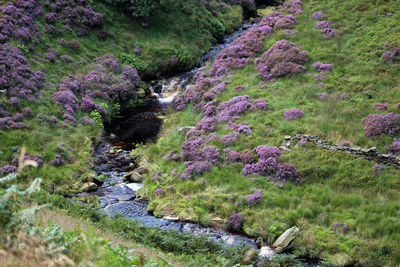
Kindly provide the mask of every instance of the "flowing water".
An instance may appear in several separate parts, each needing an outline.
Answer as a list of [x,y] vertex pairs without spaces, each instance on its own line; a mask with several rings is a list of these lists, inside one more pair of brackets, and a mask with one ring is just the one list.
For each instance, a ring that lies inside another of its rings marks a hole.
[[[143,187],[143,184],[125,182],[123,178],[128,172],[138,167],[135,161],[130,158],[129,154],[136,144],[151,141],[156,141],[163,121],[159,117],[167,112],[168,106],[174,97],[185,91],[195,73],[202,68],[219,53],[249,28],[253,24],[244,24],[239,30],[230,35],[225,37],[224,42],[213,47],[210,52],[202,57],[199,67],[177,76],[151,83],[150,87],[153,93],[146,106],[129,110],[119,118],[115,118],[110,125],[106,128],[106,132],[112,136],[107,138],[107,142],[101,144],[95,149],[94,164],[94,169],[99,176],[108,177],[95,192],[78,194],[78,196],[99,196],[101,209],[109,215],[120,214],[126,218],[139,221],[149,227],[155,227],[165,230],[175,230],[181,232],[191,233],[195,235],[208,235],[211,239],[229,245],[237,245],[241,243],[245,243],[257,249],[257,244],[254,239],[245,236],[229,233],[224,230],[204,227],[196,223],[178,221],[177,218],[156,218],[147,211],[147,201],[136,198],[136,191]],[[112,149],[118,147],[121,149]]]
[[[144,185],[140,183],[132,183],[124,181],[124,175],[138,167],[135,161],[129,157],[130,151],[135,148],[136,144],[156,140],[162,125],[162,120],[159,116],[167,113],[168,105],[174,97],[184,92],[194,74],[205,66],[209,61],[213,59],[224,49],[247,30],[254,25],[245,23],[239,30],[225,38],[223,43],[213,47],[210,52],[201,58],[200,67],[177,76],[150,83],[152,94],[146,106],[129,110],[119,118],[115,118],[110,125],[106,126],[107,142],[100,144],[95,151],[94,161],[96,174],[108,177],[95,192],[78,194],[81,196],[98,196],[100,200],[100,205],[103,212],[110,215],[120,214],[126,218],[138,221],[149,227],[154,227],[165,230],[172,230],[199,235],[206,235],[213,240],[228,245],[236,245],[245,243],[255,248],[260,246],[254,239],[243,235],[233,234],[220,229],[203,227],[199,224],[190,222],[181,222],[174,218],[157,218],[147,211],[148,202],[136,197],[136,192]],[[316,266],[314,263],[306,266]],[[112,148],[117,146],[119,149]]]

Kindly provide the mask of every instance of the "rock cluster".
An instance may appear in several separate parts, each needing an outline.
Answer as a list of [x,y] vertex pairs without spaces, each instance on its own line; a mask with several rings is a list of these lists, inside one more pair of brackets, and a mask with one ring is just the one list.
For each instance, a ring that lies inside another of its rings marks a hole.
[[282,150],[290,151],[290,146],[294,141],[298,141],[302,140],[331,151],[342,151],[350,154],[356,157],[376,162],[381,164],[390,165],[400,169],[400,157],[396,157],[395,155],[383,154],[378,151],[376,147],[366,149],[358,147],[342,146],[336,144],[332,145],[329,145],[329,141],[320,139],[316,136],[298,134],[294,136],[285,136],[285,137],[279,148]]

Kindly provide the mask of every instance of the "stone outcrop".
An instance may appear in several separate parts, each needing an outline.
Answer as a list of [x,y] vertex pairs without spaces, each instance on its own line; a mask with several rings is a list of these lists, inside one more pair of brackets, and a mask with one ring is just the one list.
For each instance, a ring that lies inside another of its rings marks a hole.
[[272,246],[274,249],[276,253],[281,253],[292,247],[293,245],[292,241],[293,241],[299,231],[299,228],[295,226],[291,228],[290,228],[283,233],[273,244]]
[[387,154],[383,154],[378,151],[376,147],[366,149],[358,147],[342,146],[336,144],[332,145],[329,145],[329,141],[320,139],[316,136],[298,134],[294,136],[285,136],[285,137],[279,148],[286,151],[290,151],[290,147],[292,143],[302,140],[313,144],[324,149],[335,151],[345,152],[359,158],[361,158],[378,163],[386,165],[390,165],[400,169],[400,158],[393,155]]
[[80,189],[81,192],[90,192],[95,191],[98,187],[95,183],[91,182],[89,182],[82,184],[82,185]]

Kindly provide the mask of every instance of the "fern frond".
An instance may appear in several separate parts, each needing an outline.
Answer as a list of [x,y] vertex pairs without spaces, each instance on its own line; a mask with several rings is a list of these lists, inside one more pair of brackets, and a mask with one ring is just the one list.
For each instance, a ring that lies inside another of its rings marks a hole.
[[17,173],[11,173],[6,176],[1,178],[0,179],[0,184],[6,183],[14,180],[17,178]]

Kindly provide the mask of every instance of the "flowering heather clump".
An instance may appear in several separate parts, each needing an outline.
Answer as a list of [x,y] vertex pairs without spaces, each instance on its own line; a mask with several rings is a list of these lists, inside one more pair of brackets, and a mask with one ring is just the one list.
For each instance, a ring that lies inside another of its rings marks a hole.
[[250,206],[254,206],[261,202],[261,201],[263,197],[264,196],[260,193],[255,193],[257,194],[247,195],[246,198],[246,203]]
[[203,114],[208,117],[215,115],[218,102],[215,100],[208,102],[203,105],[202,110]]
[[348,99],[349,96],[348,93],[342,93],[341,94],[337,94],[336,93],[335,98],[339,100],[344,100]]
[[301,6],[302,3],[301,0],[289,0],[291,1],[287,1],[282,5],[282,9],[286,9],[289,13],[300,14],[304,13],[303,12]]
[[136,46],[134,50],[134,53],[135,55],[140,56],[142,52],[140,47],[137,45]]
[[240,155],[240,159],[244,162],[242,163],[249,164],[254,162],[254,157],[250,150],[244,150]]
[[279,183],[282,185],[281,186],[286,182],[290,181],[295,182],[300,182],[300,178],[297,169],[292,165],[294,164],[283,163],[279,163],[277,167],[276,175],[272,179],[273,183]]
[[375,109],[379,110],[380,111],[387,110],[387,108],[391,105],[384,103],[386,104],[382,103],[377,104],[375,105]]
[[56,22],[57,18],[57,14],[54,12],[50,12],[46,14],[45,17],[46,22],[47,22],[51,24],[54,24],[52,23]]
[[20,106],[20,100],[16,97],[11,97],[10,100],[10,102],[13,106],[18,107]]
[[388,14],[387,12],[387,17],[390,17],[394,15],[392,14],[394,13],[390,12]]
[[157,188],[154,192],[156,196],[159,196],[163,194],[164,192],[162,188]]
[[298,30],[286,30],[285,33],[286,38],[289,38],[287,37],[293,36],[298,34]]
[[325,39],[329,39],[335,36],[336,34],[336,29],[332,28],[326,28],[322,30],[322,34]]
[[316,62],[311,66],[320,72],[330,72],[332,69],[332,65],[330,64],[325,64],[318,61],[319,62]]
[[304,114],[304,112],[299,109],[291,109],[293,110],[288,110],[284,112],[284,116],[286,120],[290,121],[291,120],[299,120]]
[[181,176],[183,179],[187,180],[192,178],[194,174],[200,174],[211,170],[212,164],[208,161],[188,161],[184,163],[186,166],[187,167],[183,172]]
[[66,112],[63,116],[63,120],[68,124],[73,125],[71,126],[76,126],[78,123],[76,119],[71,115],[67,113]]
[[52,101],[65,107],[67,106],[67,105],[71,107],[75,110],[77,108],[78,104],[78,100],[77,98],[72,91],[66,90],[64,91],[59,91],[55,93],[51,99]]
[[54,116],[52,116],[49,118],[49,122],[53,124],[57,123],[58,119]]
[[85,116],[81,118],[81,123],[85,125],[95,125],[95,121],[93,119],[86,116]]
[[56,159],[49,161],[48,165],[49,164],[50,165],[57,166],[61,166],[65,164],[65,162],[60,155],[56,155]]
[[243,67],[251,62],[251,58],[263,51],[263,47],[262,42],[266,36],[272,32],[273,27],[280,28],[292,28],[296,22],[294,15],[284,15],[278,12],[274,12],[261,20],[258,25],[245,33],[217,56],[210,70],[210,75],[221,77],[235,69]]
[[[30,160],[35,161],[38,165],[42,165],[43,163],[43,161],[41,155],[30,154],[26,153],[29,154],[25,156],[24,159],[25,160]],[[15,165],[19,164],[18,163],[19,157],[17,154],[12,160],[12,164]]]
[[230,216],[230,217],[226,223],[227,229],[231,230],[232,231],[239,231],[242,229],[243,223],[243,219],[241,213],[232,212]]
[[55,61],[55,57],[53,53],[47,52],[49,53],[45,53],[44,56],[44,57],[52,63],[56,62]]
[[317,95],[318,99],[322,101],[326,101],[327,100],[329,95],[326,93],[318,93]]
[[220,157],[220,153],[219,149],[215,147],[205,146],[203,150],[205,155],[205,159],[212,163],[214,165],[218,165],[218,161]]
[[374,164],[373,169],[376,176],[380,176],[382,174],[382,170],[386,167],[382,164],[376,164],[378,163]]
[[1,14],[0,27],[0,43],[4,43],[8,41],[14,37],[18,42],[25,44],[31,41],[36,41],[40,36],[40,29],[36,23],[36,20],[40,18],[44,14],[43,9],[40,1],[27,0],[25,1],[8,1],[7,5],[3,1],[0,7]]
[[0,70],[0,88],[8,90],[8,95],[12,97],[19,97],[30,100],[30,101],[34,99],[32,94],[37,91],[44,87],[44,74],[39,71],[34,71],[30,68],[26,59],[21,51],[16,47],[12,45],[8,44],[0,44],[0,66],[4,66]]
[[242,170],[243,175],[249,174],[256,175],[268,175],[276,171],[278,165],[277,161],[281,154],[281,151],[276,147],[262,146],[258,146],[253,150],[259,157],[257,162],[252,164],[246,164]]
[[217,133],[213,132],[215,133],[211,133],[207,136],[206,140],[209,141],[215,141],[217,139],[218,135],[218,133]]
[[329,21],[319,21],[318,23],[317,21],[316,27],[317,29],[321,29],[322,30],[328,28],[330,28],[332,25],[333,24]]
[[292,43],[291,43],[286,40],[281,40],[277,42],[269,49],[263,54],[262,58],[257,58],[254,63],[257,70],[264,79],[268,81],[275,78],[286,76],[293,76],[297,74],[305,72],[306,68],[302,65],[309,61],[308,53],[306,51],[302,51]]
[[246,135],[250,135],[252,134],[252,130],[251,130],[250,126],[246,125],[236,124],[232,124],[231,126],[231,130],[234,130],[240,133],[242,133]]
[[331,226],[330,229],[332,230],[336,230],[338,228],[342,227],[342,223],[341,225],[340,221],[336,221],[338,222],[334,222]]
[[12,118],[12,120],[16,122],[24,120],[23,119],[23,115],[20,113],[15,113]]
[[73,111],[77,109],[79,105],[78,97],[82,97],[80,106],[83,111],[88,112],[96,110],[104,116],[107,112],[103,106],[95,104],[91,97],[91,96],[100,97],[106,100],[115,99],[118,103],[136,96],[136,88],[140,85],[141,81],[137,70],[128,65],[124,67],[123,71],[120,76],[114,75],[122,72],[118,61],[112,55],[105,55],[94,60],[96,64],[95,68],[84,75],[80,75],[76,76],[70,75],[69,79],[63,80],[58,86],[58,91],[52,96],[52,101],[57,103],[65,107],[69,106]]
[[19,170],[18,169],[16,166],[5,164],[7,165],[2,166],[0,169],[0,175],[6,175],[10,173],[15,173]]
[[32,111],[29,107],[25,107],[23,110],[23,116],[27,118],[30,117],[32,117]]
[[203,153],[201,150],[202,146],[203,148],[204,143],[203,139],[200,138],[193,140],[187,140],[182,146],[182,159],[188,161],[188,160],[199,161],[204,159],[204,157]]
[[400,56],[400,47],[395,47],[390,50],[385,51],[382,56],[382,59],[388,62],[393,62],[396,56]]
[[389,151],[389,152],[393,154],[400,155],[400,138],[398,139],[394,138],[392,145],[391,145],[385,148]]
[[240,160],[240,153],[231,149],[232,148],[226,148],[225,150],[224,148],[224,153],[226,153],[225,164],[229,165]]
[[60,0],[53,3],[49,1],[45,2],[45,7],[51,11],[50,13],[46,14],[45,18],[48,23],[53,23],[56,21],[64,25],[64,32],[68,32],[74,27],[78,36],[87,34],[89,28],[96,27],[101,27],[103,22],[104,15],[100,13],[95,12],[90,5],[86,1],[72,0],[70,1]]
[[279,18],[276,22],[274,26],[274,29],[286,29],[293,28],[295,24],[295,22],[293,18],[288,16],[284,16],[286,17]]
[[61,55],[60,58],[64,63],[69,63],[73,62],[73,58],[68,55]]
[[248,90],[248,88],[244,86],[236,86],[234,89],[235,92],[241,92],[247,90]]
[[220,141],[221,143],[225,145],[229,145],[237,141],[238,139],[238,135],[236,134],[229,134],[221,136]]
[[312,14],[312,18],[313,20],[317,20],[321,21],[324,15],[322,12],[316,12]]
[[400,131],[400,114],[388,113],[390,114],[382,115],[374,114],[370,114],[362,120],[362,125],[366,125],[364,129],[365,134],[369,137],[375,137],[387,134],[393,136],[397,135]]

